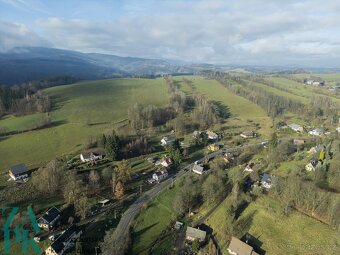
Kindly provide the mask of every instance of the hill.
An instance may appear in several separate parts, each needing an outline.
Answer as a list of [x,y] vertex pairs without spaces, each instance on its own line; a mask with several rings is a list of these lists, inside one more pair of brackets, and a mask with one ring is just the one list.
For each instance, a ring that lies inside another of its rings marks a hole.
[[193,68],[189,65],[178,62],[163,60],[127,57],[122,57],[104,54],[84,53],[74,51],[39,47],[19,47],[5,53],[0,53],[0,84],[10,85],[27,81],[43,79],[50,77],[69,75],[84,80],[134,76],[137,75],[156,75],[164,73],[185,73],[192,72]]
[[[128,78],[124,79],[118,79],[84,82],[50,88],[44,91],[51,96],[54,107],[51,113],[51,118],[52,124],[49,128],[26,132],[3,138],[0,142],[0,155],[1,153],[0,169],[4,171],[9,166],[16,163],[24,162],[29,166],[34,166],[52,159],[58,156],[82,150],[89,136],[95,136],[99,135],[105,131],[112,129],[115,124],[126,119],[128,108],[135,103],[146,104],[144,105],[152,104],[158,106],[163,106],[168,104],[168,99],[166,87],[164,80],[160,79],[139,79]],[[24,124],[28,127],[34,123],[34,119],[39,117],[35,115],[27,115],[29,116],[15,117],[11,116],[0,120],[0,126],[10,127],[12,131],[20,130]]]

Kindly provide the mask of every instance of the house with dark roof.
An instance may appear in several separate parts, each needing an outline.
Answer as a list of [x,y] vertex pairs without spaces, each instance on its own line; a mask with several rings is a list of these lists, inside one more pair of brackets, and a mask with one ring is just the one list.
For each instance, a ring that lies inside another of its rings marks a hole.
[[193,241],[198,240],[200,242],[204,242],[206,239],[206,232],[202,230],[196,228],[188,227],[187,226],[186,235],[186,240]]
[[58,224],[61,217],[61,213],[59,209],[55,207],[51,207],[45,214],[38,219],[38,226],[46,230],[52,230]]
[[82,234],[82,230],[78,227],[75,225],[73,225],[70,227],[59,236],[45,251],[45,255],[61,255],[66,254],[67,250],[68,250],[73,247],[74,247],[76,240]]
[[235,237],[232,237],[230,244],[228,248],[228,252],[233,255],[260,255],[254,251],[253,247],[252,247],[246,243]]
[[15,181],[24,179],[29,177],[30,176],[30,172],[25,165],[26,164],[17,164],[19,165],[12,166],[10,167],[9,172],[10,177]]

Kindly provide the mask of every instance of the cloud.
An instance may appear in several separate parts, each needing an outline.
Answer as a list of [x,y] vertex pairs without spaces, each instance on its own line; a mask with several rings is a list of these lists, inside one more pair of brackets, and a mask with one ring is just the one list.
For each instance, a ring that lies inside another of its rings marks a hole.
[[[293,64],[339,65],[339,48],[340,34],[337,29],[340,21],[337,5],[327,6],[321,0],[301,1],[288,0],[283,3],[278,0],[269,1],[262,0],[240,1],[216,1],[163,1],[155,7],[153,1],[136,2],[131,0],[122,8],[122,13],[114,18],[106,20],[84,19],[69,19],[58,16],[38,19],[34,22],[35,31],[39,31],[39,35],[31,32],[26,26],[17,24],[12,29],[13,45],[17,45],[13,30],[17,29],[17,37],[22,39],[22,43],[37,44],[48,41],[55,47],[90,52],[108,53],[126,56],[133,56],[157,58],[170,58],[196,62],[276,65]],[[23,29],[27,29],[28,40],[19,36]],[[5,48],[10,47],[12,41],[8,41]],[[1,48],[4,42],[0,41]]]
[[3,52],[7,51],[15,47],[20,46],[51,46],[51,43],[39,36],[35,33],[27,28],[26,25],[7,22],[0,22],[0,51]]

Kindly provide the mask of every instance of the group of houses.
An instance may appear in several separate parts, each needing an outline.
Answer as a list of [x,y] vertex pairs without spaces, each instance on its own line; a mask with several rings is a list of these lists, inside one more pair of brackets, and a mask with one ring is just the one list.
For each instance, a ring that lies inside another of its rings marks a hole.
[[[254,249],[253,247],[248,244],[248,242],[244,242],[239,239],[238,238],[233,236],[227,249],[230,254],[235,255],[259,255]],[[191,242],[197,241],[201,244],[206,242],[207,240],[207,232],[198,228],[194,228],[188,226],[186,230],[186,239],[187,241],[193,243]]]
[[211,140],[217,141],[219,138],[218,134],[215,133],[215,132],[208,130],[204,131],[200,131],[196,130],[193,132],[193,136],[194,138],[198,138],[200,137],[204,134],[206,134],[208,139]]
[[309,85],[318,86],[324,86],[325,84],[325,82],[321,80],[320,80],[309,79],[305,81],[305,84]]
[[168,156],[164,156],[161,160],[156,161],[152,158],[149,158],[148,161],[153,163],[156,166],[162,166],[154,172],[152,176],[152,179],[148,181],[151,183],[157,181],[155,182],[160,182],[168,177],[168,172],[167,168],[171,167],[173,164],[172,158]]

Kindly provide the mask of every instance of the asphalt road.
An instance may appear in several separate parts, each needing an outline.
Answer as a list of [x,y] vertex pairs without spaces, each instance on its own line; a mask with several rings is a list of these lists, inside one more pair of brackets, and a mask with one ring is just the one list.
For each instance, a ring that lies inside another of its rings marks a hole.
[[[157,195],[172,184],[176,180],[190,172],[193,164],[190,164],[182,169],[177,173],[175,177],[171,178],[171,177],[162,182],[155,185],[152,189],[148,191],[142,196],[135,201],[124,213],[116,229],[116,237],[123,238],[128,231],[131,223],[140,211],[142,209],[143,205],[150,201]],[[221,154],[228,152],[235,152],[246,147],[253,146],[255,145],[246,145],[244,146],[240,146],[232,148],[224,148],[220,150],[207,155],[199,160],[198,159],[199,163],[204,161],[209,160]],[[261,143],[257,145],[261,147]],[[119,240],[116,241],[119,242]]]

